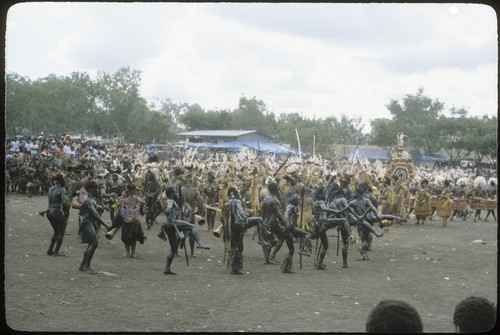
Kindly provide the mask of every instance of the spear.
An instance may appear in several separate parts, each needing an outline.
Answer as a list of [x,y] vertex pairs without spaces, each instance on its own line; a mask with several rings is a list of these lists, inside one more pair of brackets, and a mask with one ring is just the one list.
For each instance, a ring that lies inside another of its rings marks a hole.
[[280,170],[284,167],[287,162],[289,157],[286,157],[282,164],[280,165],[278,169],[274,172],[273,177],[275,177]]
[[315,157],[315,133],[313,136],[313,157]]
[[296,135],[298,144],[299,156],[300,159],[301,157],[301,148],[299,135],[297,129],[295,128]]
[[[303,186],[300,192],[301,198],[300,221],[300,226],[302,230],[303,227],[303,218],[304,200],[305,189]],[[302,271],[302,254],[300,253],[299,254],[300,268]],[[300,241],[300,247],[302,247],[303,238],[301,236]]]
[[[183,204],[182,199],[182,178],[178,189],[179,195],[179,199],[180,205],[179,203],[180,210],[180,214],[181,220],[184,220]],[[189,266],[189,262],[187,252],[186,245],[186,241],[185,237],[181,240],[180,245],[180,247],[184,249],[184,250],[186,261],[187,266]]]

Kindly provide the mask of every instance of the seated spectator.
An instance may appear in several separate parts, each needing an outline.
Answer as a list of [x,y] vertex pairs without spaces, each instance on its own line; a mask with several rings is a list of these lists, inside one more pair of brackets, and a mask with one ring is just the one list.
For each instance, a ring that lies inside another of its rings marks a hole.
[[381,300],[369,313],[366,324],[366,332],[371,333],[383,333],[387,332],[408,333],[423,333],[423,325],[419,314],[414,307],[404,301],[387,299],[389,300]]
[[488,332],[494,327],[496,320],[496,308],[494,304],[485,298],[481,297],[471,296],[460,301],[456,306],[454,311],[453,320],[457,333],[473,333]]

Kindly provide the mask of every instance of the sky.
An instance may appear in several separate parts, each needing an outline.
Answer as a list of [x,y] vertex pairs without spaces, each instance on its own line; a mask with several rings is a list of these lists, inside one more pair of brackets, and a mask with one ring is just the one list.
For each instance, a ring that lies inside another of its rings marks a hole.
[[149,3],[30,2],[14,4],[7,12],[6,31],[5,70],[35,80],[50,75],[67,76],[76,71],[85,72],[94,77],[99,70],[111,74],[123,67],[141,71],[141,96],[153,103],[168,99],[176,103],[198,104],[205,110],[231,110],[237,109],[240,97],[255,98],[264,102],[268,110],[278,116],[284,113],[298,113],[305,118],[349,117],[362,119],[365,132],[370,130],[370,120],[377,118],[392,118],[386,106],[392,100],[400,100],[422,88],[426,97],[445,103],[445,116],[451,107],[465,108],[471,116],[496,116],[498,111],[498,48],[497,19],[495,10],[487,5],[458,3],[366,3]]

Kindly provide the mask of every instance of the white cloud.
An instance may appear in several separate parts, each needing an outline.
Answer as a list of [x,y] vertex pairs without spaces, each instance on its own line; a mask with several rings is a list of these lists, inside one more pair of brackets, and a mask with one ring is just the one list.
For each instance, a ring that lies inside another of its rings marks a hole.
[[142,71],[142,95],[148,99],[170,99],[177,102],[198,103],[205,109],[235,109],[242,94],[263,100],[271,111],[277,114],[296,112],[308,117],[322,118],[344,114],[363,118],[366,125],[375,117],[390,117],[385,105],[392,99],[399,99],[424,87],[427,96],[445,103],[447,107],[465,107],[474,115],[497,115],[497,25],[495,12],[488,6],[471,4],[341,4],[216,3],[26,3],[12,7],[7,18],[6,70],[36,79],[51,74],[66,75],[74,71],[84,71],[94,75],[98,70],[112,73],[124,66]]

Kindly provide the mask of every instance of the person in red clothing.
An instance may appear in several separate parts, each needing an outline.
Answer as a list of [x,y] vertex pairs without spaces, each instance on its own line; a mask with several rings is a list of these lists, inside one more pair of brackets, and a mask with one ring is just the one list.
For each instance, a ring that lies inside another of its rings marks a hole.
[[66,156],[63,149],[63,148],[62,144],[57,150],[56,155],[57,158],[62,158]]

